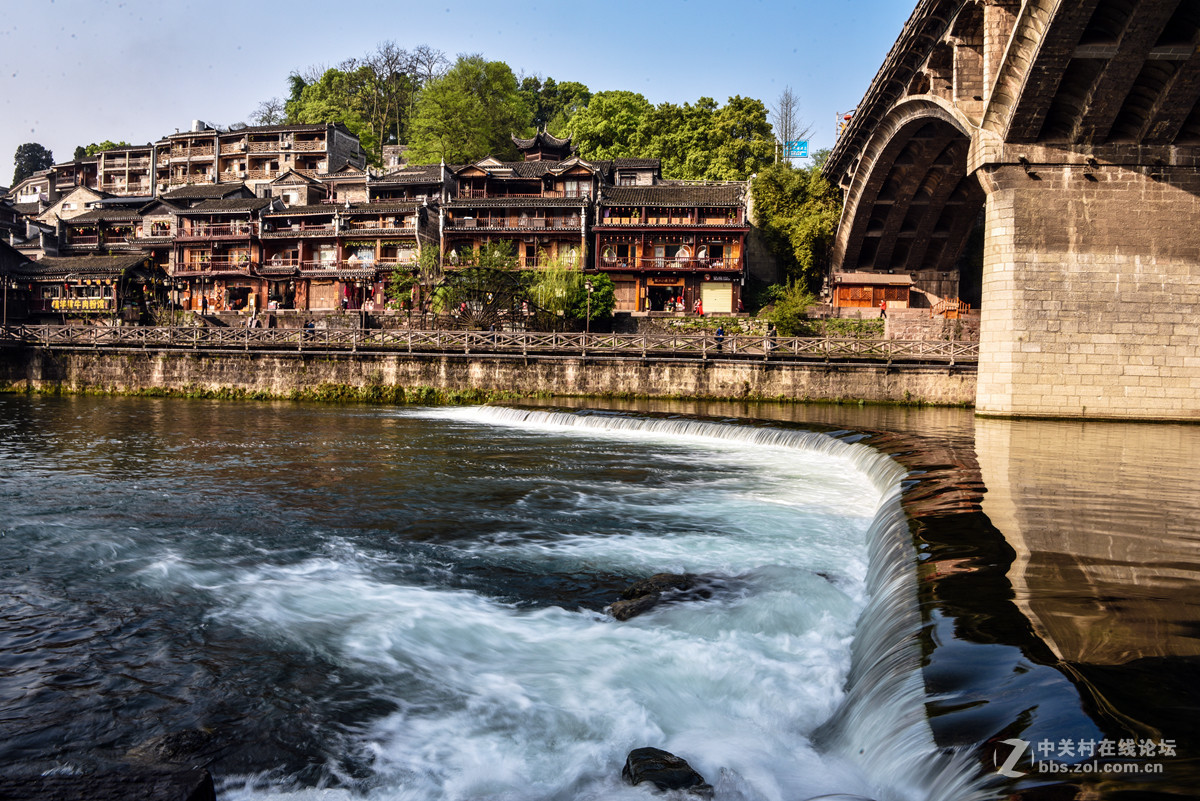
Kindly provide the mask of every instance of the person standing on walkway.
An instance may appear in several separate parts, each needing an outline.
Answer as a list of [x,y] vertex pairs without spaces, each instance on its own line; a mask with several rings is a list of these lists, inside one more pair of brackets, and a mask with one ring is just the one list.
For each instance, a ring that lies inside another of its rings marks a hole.
[[886,319],[887,304],[886,299],[880,301],[881,317],[882,319]]
[[201,299],[201,312],[202,316],[206,316],[208,312],[208,302],[207,295],[202,294]]
[[721,352],[723,348],[723,342],[725,334],[723,326],[719,324],[715,332],[716,346],[716,351]]

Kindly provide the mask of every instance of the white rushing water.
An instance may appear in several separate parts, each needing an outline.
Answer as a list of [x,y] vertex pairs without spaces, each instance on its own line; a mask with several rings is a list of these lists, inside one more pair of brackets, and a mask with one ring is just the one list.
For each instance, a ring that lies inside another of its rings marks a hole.
[[[971,798],[973,787],[966,761],[937,755],[926,722],[914,633],[918,624],[912,549],[898,499],[903,468],[872,450],[825,435],[773,428],[605,414],[577,414],[484,407],[407,412],[461,427],[465,436],[483,436],[492,427],[648,449],[720,467],[723,478],[685,487],[636,487],[610,494],[579,489],[581,500],[628,524],[627,531],[598,535],[577,531],[552,539],[489,537],[464,547],[464,553],[510,566],[535,565],[564,574],[599,572],[639,575],[668,571],[718,575],[728,588],[708,600],[663,606],[623,624],[589,609],[521,607],[464,590],[391,583],[371,572],[372,553],[341,553],[292,564],[200,572],[167,561],[154,566],[145,580],[200,588],[217,599],[215,616],[258,637],[312,649],[333,664],[370,676],[398,711],[363,723],[346,747],[370,756],[369,799],[644,799],[654,795],[645,785],[630,788],[619,776],[627,752],[650,745],[684,756],[715,788],[717,801],[791,801],[840,792],[896,801]],[[223,787],[223,799],[342,799],[361,797],[342,789],[289,789],[249,777]],[[678,519],[678,534],[646,536],[638,528],[645,514]]]

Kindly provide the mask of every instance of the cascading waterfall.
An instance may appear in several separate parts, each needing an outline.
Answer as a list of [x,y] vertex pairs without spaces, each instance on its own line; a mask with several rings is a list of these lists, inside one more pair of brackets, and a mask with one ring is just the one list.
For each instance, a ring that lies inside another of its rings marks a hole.
[[917,636],[921,623],[917,594],[915,553],[901,499],[905,469],[892,459],[864,445],[829,434],[754,425],[592,411],[549,411],[485,406],[467,412],[473,419],[498,425],[546,427],[580,431],[646,432],[680,438],[721,440],[834,454],[846,459],[878,489],[881,499],[868,531],[867,603],[855,629],[846,696],[837,711],[816,733],[819,747],[859,766],[875,785],[900,789],[900,797],[917,797],[934,801],[965,801],[989,797],[985,779],[967,753],[939,751],[928,726]]

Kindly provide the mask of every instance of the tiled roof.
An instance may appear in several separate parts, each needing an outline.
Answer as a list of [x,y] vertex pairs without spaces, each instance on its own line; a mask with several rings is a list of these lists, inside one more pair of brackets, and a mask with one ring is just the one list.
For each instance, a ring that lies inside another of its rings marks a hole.
[[440,165],[427,165],[429,166],[409,167],[388,173],[372,181],[373,185],[388,183],[428,183],[441,181],[441,170]]
[[539,145],[546,147],[561,149],[570,147],[572,136],[562,139],[556,137],[543,130],[536,133],[534,137],[529,139],[519,138],[515,135],[510,135],[513,142],[518,149],[529,149]]
[[321,176],[321,182],[326,183],[334,181],[344,180],[348,181],[364,179],[368,176],[366,171],[351,164],[347,163],[337,169],[333,172]]
[[737,184],[727,185],[660,185],[641,187],[608,187],[603,190],[600,206],[654,206],[658,207],[727,206],[741,206],[743,185]]
[[[479,168],[491,173],[493,177],[501,179],[509,177],[521,179],[539,178],[551,171],[560,162],[552,161],[522,161],[518,162],[501,162],[495,165],[479,165]],[[452,171],[456,174],[477,165],[469,164],[457,168]]]
[[263,215],[269,219],[277,219],[292,216],[317,215],[327,215],[331,216],[340,208],[334,204],[310,204],[308,205],[299,205],[291,206],[282,211],[273,211]]
[[611,161],[614,167],[618,169],[652,169],[657,170],[661,168],[661,160],[656,158],[618,158]]
[[402,212],[410,212],[421,206],[423,202],[416,200],[393,200],[369,203],[353,203],[349,209],[341,208],[344,215]]
[[100,275],[105,276],[118,275],[126,270],[139,266],[150,256],[143,251],[135,254],[74,256],[70,257],[53,257],[47,256],[26,266],[24,274],[30,277],[64,277],[70,275],[81,277]]
[[35,215],[39,213],[38,204],[37,202],[31,202],[29,203],[13,203],[12,206],[17,212],[23,215]]
[[899,285],[910,285],[914,282],[908,273],[894,274],[863,272],[847,272],[843,273],[834,273],[832,277],[835,284]]
[[178,212],[182,215],[187,215],[195,213],[224,213],[253,212],[271,205],[274,201],[269,198],[220,198],[206,200],[191,208]]
[[245,188],[245,184],[224,184],[202,183],[182,186],[162,195],[163,199],[170,200],[182,200],[220,198],[224,198],[241,191]]
[[320,181],[298,172],[293,168],[288,168],[282,172],[279,176],[270,182],[273,185],[292,185],[297,184],[320,185]]
[[135,210],[123,208],[98,208],[87,211],[68,220],[68,224],[107,222],[132,221],[140,218],[140,213]]
[[[205,136],[219,135],[223,137],[234,137],[247,134],[276,133],[285,132],[313,132],[324,131],[327,127],[327,123],[318,123],[316,124],[295,124],[251,126],[235,130],[222,130],[208,129],[200,131],[182,131],[167,135],[165,139],[185,138],[191,136]],[[344,126],[339,123],[334,125],[345,130]]]
[[0,239],[0,274],[12,274],[26,268],[28,262],[28,258],[6,242]]

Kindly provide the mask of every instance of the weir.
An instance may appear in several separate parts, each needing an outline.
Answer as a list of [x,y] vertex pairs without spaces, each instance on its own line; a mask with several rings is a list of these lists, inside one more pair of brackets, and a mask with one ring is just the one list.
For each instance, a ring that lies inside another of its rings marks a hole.
[[568,430],[646,432],[693,440],[733,441],[760,446],[812,451],[844,457],[878,489],[880,498],[868,532],[867,602],[856,625],[845,699],[833,716],[818,729],[814,738],[818,748],[857,766],[876,786],[888,788],[884,798],[960,801],[990,797],[973,756],[965,751],[948,751],[937,748],[928,722],[918,634],[923,624],[917,594],[916,553],[901,499],[906,470],[893,459],[857,441],[861,436],[844,432],[840,435],[774,427],[610,412],[537,410],[485,406],[472,412],[472,416],[493,424]]

